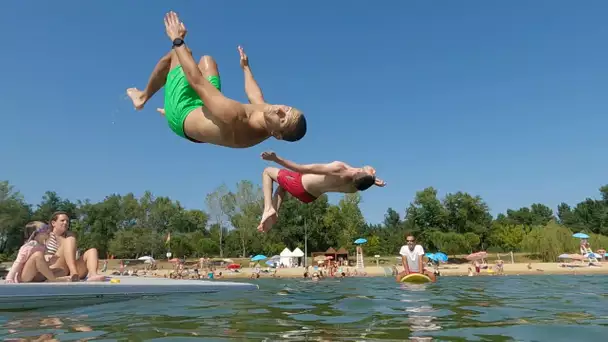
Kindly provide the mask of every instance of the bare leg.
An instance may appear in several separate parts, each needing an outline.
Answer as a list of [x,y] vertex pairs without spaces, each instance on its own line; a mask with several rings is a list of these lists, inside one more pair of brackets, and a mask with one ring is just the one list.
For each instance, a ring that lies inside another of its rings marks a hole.
[[102,280],[104,277],[97,274],[98,266],[98,257],[97,250],[93,248],[86,251],[81,259],[76,260],[76,241],[74,237],[68,237],[62,240],[59,252],[60,258],[58,264],[69,271],[69,275],[78,275],[78,279],[85,279],[88,275],[88,280],[94,281],[97,280]]
[[140,111],[149,99],[165,85],[167,76],[170,70],[172,58],[171,59],[172,52],[170,52],[160,59],[149,78],[148,83],[145,89],[141,91],[136,88],[131,88],[127,89],[127,94],[131,99],[135,108]]
[[273,199],[273,206],[277,212],[277,216],[278,216],[280,211],[280,207],[286,192],[281,186],[278,186],[275,192]]
[[424,274],[428,276],[431,280],[432,282],[436,282],[436,276],[433,271],[427,270],[425,269],[423,273]]
[[32,254],[28,260],[27,260],[21,273],[21,282],[31,282],[36,280],[40,281],[44,280],[37,275],[41,275],[48,281],[72,281],[71,277],[56,277],[56,276],[47,263],[42,252],[39,251]]
[[272,167],[268,167],[264,169],[262,176],[263,178],[263,182],[264,206],[264,210],[261,221],[258,227],[258,231],[263,232],[267,232],[276,221],[277,220],[277,216],[275,208],[273,206],[273,181],[276,181],[278,175],[279,169]]
[[98,262],[99,262],[97,249],[92,248],[83,253],[82,259],[78,260],[77,264],[79,275],[82,277],[83,274],[87,276],[87,281],[95,281],[104,280],[105,276],[98,274]]
[[[217,64],[211,56],[205,55],[199,60],[198,67],[204,77],[207,78],[210,76],[219,76],[219,72]],[[179,64],[176,55],[172,61],[171,59],[171,55],[168,55],[169,59],[170,69],[172,69]],[[157,111],[164,116],[165,112],[164,108],[157,108]]]

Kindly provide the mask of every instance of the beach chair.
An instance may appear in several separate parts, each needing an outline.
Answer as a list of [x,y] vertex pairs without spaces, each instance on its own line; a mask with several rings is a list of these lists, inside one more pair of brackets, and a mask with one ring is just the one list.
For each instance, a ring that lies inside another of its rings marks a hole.
[[583,245],[582,244],[581,249],[583,252],[585,257],[588,259],[589,263],[599,263],[599,262],[595,256],[596,255],[591,249],[588,245]]

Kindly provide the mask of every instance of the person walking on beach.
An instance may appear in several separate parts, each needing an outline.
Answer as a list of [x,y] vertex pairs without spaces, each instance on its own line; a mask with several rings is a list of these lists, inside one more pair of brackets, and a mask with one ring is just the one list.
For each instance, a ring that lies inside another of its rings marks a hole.
[[181,137],[196,143],[205,143],[234,148],[247,148],[258,144],[272,136],[280,140],[294,142],[303,138],[307,130],[306,120],[302,112],[293,107],[282,105],[272,105],[265,103],[261,91],[253,79],[246,56],[240,47],[241,64],[246,74],[246,91],[251,104],[244,104],[228,98],[221,93],[221,84],[217,65],[211,57],[204,56],[198,66],[184,41],[187,32],[183,23],[173,11],[165,15],[165,26],[167,35],[172,42],[172,50],[158,62],[149,79],[148,84],[142,92],[134,87],[126,90],[136,109],[142,109],[147,101],[164,86],[165,90],[165,98],[164,109],[158,109],[164,115],[172,131]]
[[[372,166],[354,167],[340,161],[323,164],[298,164],[292,161],[280,157],[273,152],[263,152],[261,156],[264,160],[272,161],[286,168],[266,167],[263,172],[264,210],[261,221],[258,227],[258,231],[267,232],[277,220],[280,205],[286,191],[303,203],[311,203],[324,193],[330,192],[353,193],[366,190],[374,185],[383,187],[387,184],[382,180],[376,177],[376,171]],[[279,185],[273,197],[273,181]]]
[[424,274],[430,278],[432,282],[436,282],[436,275],[431,271],[424,269],[423,257],[425,253],[423,247],[416,243],[414,236],[410,234],[406,234],[406,245],[402,246],[399,253],[402,257],[402,264],[405,270],[397,275],[396,279],[399,283],[402,278],[411,273],[419,273]]

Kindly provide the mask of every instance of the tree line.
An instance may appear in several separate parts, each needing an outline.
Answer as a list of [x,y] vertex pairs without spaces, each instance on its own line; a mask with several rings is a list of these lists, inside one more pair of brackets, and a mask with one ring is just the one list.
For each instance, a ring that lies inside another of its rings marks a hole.
[[[80,249],[97,248],[101,257],[112,255],[118,258],[133,258],[151,254],[161,259],[169,249],[176,257],[247,257],[253,254],[275,255],[286,247],[303,249],[306,230],[309,252],[344,247],[354,253],[353,241],[361,236],[368,240],[364,247],[366,255],[395,256],[404,241],[405,232],[413,233],[428,251],[442,251],[450,255],[463,254],[481,250],[492,252],[527,252],[545,261],[553,261],[561,253],[578,251],[578,242],[570,236],[575,232],[585,232],[591,236],[590,243],[593,248],[608,248],[608,185],[599,188],[601,199],[587,198],[574,206],[561,202],[555,213],[549,206],[537,203],[517,209],[510,209],[496,217],[491,216],[488,204],[480,197],[464,192],[449,193],[440,199],[435,188],[429,187],[417,192],[412,202],[400,211],[388,207],[382,224],[367,224],[359,206],[362,199],[359,194],[345,194],[337,204],[330,204],[326,195],[306,206],[288,195],[281,208],[278,222],[266,235],[256,230],[263,208],[261,187],[245,179],[231,188],[223,184],[205,197],[204,209],[186,209],[176,200],[146,192],[139,198],[132,194],[110,194],[102,201],[94,203],[88,200],[73,200],[61,198],[56,192],[47,191],[37,205],[27,204],[18,190],[7,181],[0,182],[0,259],[7,260],[13,258],[23,241],[23,226],[31,220],[47,221],[53,212],[60,210],[70,213],[71,229],[77,236]],[[170,244],[165,243],[170,232]]]

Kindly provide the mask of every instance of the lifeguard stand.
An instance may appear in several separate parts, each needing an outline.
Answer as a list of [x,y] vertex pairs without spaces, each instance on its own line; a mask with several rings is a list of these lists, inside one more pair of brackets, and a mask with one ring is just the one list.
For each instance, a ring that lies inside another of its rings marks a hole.
[[361,246],[357,246],[356,249],[356,269],[361,270],[365,269],[364,268],[363,253],[362,248]]

